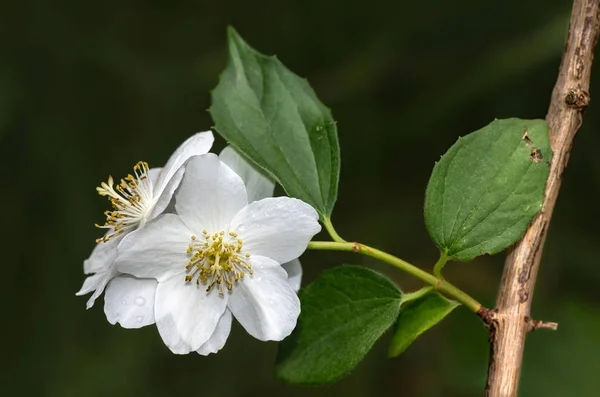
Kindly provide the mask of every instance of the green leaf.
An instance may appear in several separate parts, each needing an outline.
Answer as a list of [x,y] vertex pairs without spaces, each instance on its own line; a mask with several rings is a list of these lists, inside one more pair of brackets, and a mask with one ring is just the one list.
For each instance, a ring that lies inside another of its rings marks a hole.
[[408,302],[403,305],[397,320],[394,335],[388,353],[389,357],[395,357],[399,355],[407,349],[417,337],[438,323],[455,308],[460,305],[459,303],[449,300],[435,292],[429,292]]
[[524,120],[514,119],[496,120],[487,126],[459,139],[434,167],[426,192],[425,207],[425,222],[430,235],[440,250],[446,251],[449,258],[465,261],[486,253],[493,254],[499,252],[515,242],[521,237],[532,219],[541,208],[547,176],[552,155],[546,123],[542,120]]
[[329,109],[322,104],[306,80],[299,77],[288,69],[274,56],[266,56],[256,51],[247,44],[233,28],[228,28],[229,57],[227,67],[221,75],[217,86],[212,93],[212,104],[210,112],[216,125],[215,129],[237,149],[273,177],[289,195],[300,199],[312,205],[320,213],[322,220],[331,214],[337,197],[340,162],[339,147],[336,124]]
[[307,384],[321,384],[333,382],[343,377],[366,355],[376,341],[394,322],[399,312],[402,296],[402,292],[387,278],[367,268],[356,266],[341,266],[325,272],[313,283],[300,292],[302,309],[297,326],[293,333],[280,344],[276,367],[276,377],[292,383]]

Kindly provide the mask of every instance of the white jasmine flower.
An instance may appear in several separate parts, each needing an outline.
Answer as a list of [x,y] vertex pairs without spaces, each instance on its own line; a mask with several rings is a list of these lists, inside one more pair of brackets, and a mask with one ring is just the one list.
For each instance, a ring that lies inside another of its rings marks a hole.
[[233,315],[250,334],[260,340],[280,340],[289,335],[295,326],[300,310],[300,303],[294,290],[288,283],[288,275],[280,264],[296,259],[305,249],[312,236],[320,230],[317,213],[311,206],[299,200],[287,197],[267,198],[248,204],[248,195],[242,179],[215,155],[207,154],[190,159],[178,191],[175,195],[175,207],[177,214],[163,214],[122,240],[116,265],[119,271],[141,278],[155,278],[158,282],[155,294],[154,314],[159,332],[166,345],[175,353],[184,354],[194,351],[203,354],[218,351],[224,344],[229,334]]
[[[154,323],[154,300],[157,283],[155,279],[141,279],[127,275],[121,275],[110,282],[106,290],[104,310],[108,320],[112,324],[120,323],[124,328],[137,328]],[[272,196],[274,191],[275,183],[247,161],[229,145],[221,153],[218,158],[240,176],[245,185],[249,203]],[[281,265],[288,274],[288,283],[296,292],[300,289],[302,277],[302,268],[299,260],[295,259]],[[199,352],[204,355],[218,352],[225,342],[222,338],[222,343],[214,343],[212,336]],[[222,327],[231,327],[231,315],[223,317]],[[215,332],[214,338],[216,342],[220,340],[222,332]]]
[[[180,183],[184,170],[181,166],[192,156],[207,153],[211,148],[214,138],[211,131],[196,134],[185,141],[171,156],[164,168],[149,168],[146,162],[138,162],[134,168],[134,175],[129,175],[115,185],[112,176],[96,190],[99,194],[108,198],[113,209],[105,212],[106,224],[95,226],[108,230],[104,236],[96,240],[97,244],[91,255],[84,263],[84,273],[89,274],[77,296],[93,292],[87,303],[87,308],[92,307],[96,299],[112,279],[117,286],[134,282],[130,276],[120,276],[114,264],[117,254],[117,248],[124,236],[141,227],[147,222],[163,212],[167,207],[175,190]],[[141,326],[153,322],[153,316],[138,314],[132,327]],[[154,300],[149,293],[129,303],[137,307],[143,306],[142,300]],[[140,282],[146,286],[146,291],[151,292],[150,284],[156,285],[156,280],[145,280]]]

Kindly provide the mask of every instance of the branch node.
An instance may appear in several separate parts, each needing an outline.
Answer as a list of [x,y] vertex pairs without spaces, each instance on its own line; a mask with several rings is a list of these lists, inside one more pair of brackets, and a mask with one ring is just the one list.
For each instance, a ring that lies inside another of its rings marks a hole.
[[540,329],[546,329],[556,331],[558,327],[558,323],[554,322],[547,322],[533,319],[527,316],[525,316],[525,321],[527,325],[528,332],[531,332]]
[[497,321],[497,317],[498,309],[488,309],[482,306],[477,312],[476,314],[480,317],[486,327],[486,328],[491,329]]
[[591,99],[589,93],[581,89],[570,89],[565,97],[565,102],[569,107],[577,109],[582,109],[586,108],[589,104]]

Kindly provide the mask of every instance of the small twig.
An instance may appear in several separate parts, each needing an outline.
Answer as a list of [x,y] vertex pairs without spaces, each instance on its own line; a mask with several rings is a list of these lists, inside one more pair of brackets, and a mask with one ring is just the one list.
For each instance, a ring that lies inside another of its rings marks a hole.
[[525,317],[525,321],[527,324],[528,332],[531,332],[540,329],[545,329],[552,330],[556,331],[558,327],[558,323],[554,322],[546,322],[539,320],[535,320],[529,317]]
[[575,0],[573,5],[567,41],[546,119],[549,126],[551,144],[554,152],[546,187],[544,203],[540,212],[534,219],[522,239],[511,250],[507,258],[496,304],[496,310],[485,313],[483,318],[490,331],[490,357],[486,390],[486,397],[516,397],[517,393],[526,334],[533,329],[545,328],[554,329],[557,325],[553,323],[536,322],[530,319],[531,301],[547,230],[562,180],[562,175],[568,161],[574,137],[582,122],[582,114],[589,101],[589,87],[592,62],[600,28],[600,0]]

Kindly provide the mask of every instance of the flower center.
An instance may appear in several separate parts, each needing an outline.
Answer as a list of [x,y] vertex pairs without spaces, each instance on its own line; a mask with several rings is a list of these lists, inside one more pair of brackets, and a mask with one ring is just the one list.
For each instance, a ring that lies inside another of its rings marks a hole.
[[195,277],[197,286],[201,282],[207,285],[206,292],[210,292],[216,285],[219,291],[219,295],[223,295],[224,286],[230,292],[234,284],[243,279],[246,273],[252,275],[253,271],[249,261],[250,253],[242,254],[243,241],[233,232],[226,233],[222,231],[211,235],[204,229],[201,238],[191,235],[191,242],[188,246],[187,253],[191,256],[186,266],[187,273],[184,281],[191,282]]
[[115,236],[135,229],[144,221],[147,213],[151,206],[153,196],[152,183],[149,177],[149,172],[148,163],[139,161],[134,167],[134,175],[130,174],[114,186],[112,175],[108,177],[108,183],[102,182],[100,187],[95,188],[101,196],[106,196],[112,205],[112,210],[105,211],[106,221],[104,225],[94,225],[98,227],[112,230],[102,237],[95,240],[98,242],[106,242]]

